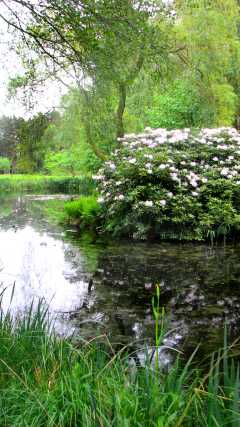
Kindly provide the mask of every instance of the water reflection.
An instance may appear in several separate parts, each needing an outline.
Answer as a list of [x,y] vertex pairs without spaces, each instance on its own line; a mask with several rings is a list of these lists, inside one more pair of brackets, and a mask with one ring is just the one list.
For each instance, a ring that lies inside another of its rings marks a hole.
[[169,320],[169,328],[176,328],[179,340],[190,350],[194,348],[200,342],[204,343],[205,351],[214,350],[217,346],[222,344],[223,328],[224,321],[228,323],[229,332],[235,336],[239,334],[240,280],[240,247],[226,247],[210,248],[203,245],[197,245],[163,244],[159,245],[133,244],[126,243],[121,245],[108,247],[99,260],[101,267],[96,275],[97,287],[102,290],[108,288],[109,292],[105,291],[109,296],[116,308],[115,314],[121,319],[121,323],[128,326],[129,335],[129,314],[133,315],[137,313],[137,322],[142,324],[141,329],[133,321],[131,328],[132,337],[136,336],[140,339],[152,336],[154,325],[151,313],[151,298],[155,291],[155,284],[159,282],[161,291],[161,303],[166,309]]
[[[151,305],[156,283],[160,284],[161,293],[160,302],[166,309],[169,333],[164,342],[165,347],[184,348],[189,351],[201,341],[204,354],[222,344],[223,324],[227,320],[230,335],[235,336],[239,334],[240,282],[240,248],[232,246],[212,248],[204,245],[184,244],[135,244],[127,242],[102,244],[82,239],[72,230],[63,230],[47,221],[46,208],[51,201],[51,197],[14,197],[1,203],[0,216],[0,281],[3,287],[7,286],[3,308],[7,309],[11,296],[11,286],[15,282],[15,292],[11,306],[14,313],[23,312],[33,299],[42,298],[50,311],[57,319],[55,326],[59,332],[90,338],[105,332],[113,343],[122,343],[136,342],[140,348],[146,340],[153,346],[154,324]],[[163,352],[165,362],[169,363],[171,357]],[[139,358],[143,357],[143,353],[139,352]]]
[[69,245],[57,239],[50,236],[46,233],[40,233],[36,231],[30,226],[26,224],[26,227],[16,230],[0,231],[0,255],[2,268],[0,274],[0,281],[7,289],[4,294],[3,303],[3,307],[6,311],[9,305],[12,291],[12,284],[15,283],[15,289],[11,306],[14,311],[19,312],[23,312],[26,308],[30,306],[32,300],[42,299],[47,306],[49,306],[51,312],[64,312],[74,310],[83,302],[87,292],[87,283],[80,279],[79,271],[73,267],[68,255],[69,250]]
[[[36,305],[40,299],[49,309],[51,314],[59,316],[56,325],[59,333],[71,333],[73,329],[70,323],[61,320],[61,315],[78,309],[79,305],[83,304],[88,293],[88,284],[81,253],[69,243],[63,241],[63,232],[56,227],[47,225],[40,209],[32,209],[35,198],[25,197],[18,197],[7,202],[10,207],[10,214],[6,216],[6,201],[4,205],[4,211],[0,221],[0,281],[2,289],[5,289],[2,302],[2,309],[6,311],[11,303],[11,310],[15,315],[26,311],[34,300]],[[15,293],[12,295],[13,284]],[[39,197],[36,198],[40,204]],[[41,201],[46,199],[42,197]]]

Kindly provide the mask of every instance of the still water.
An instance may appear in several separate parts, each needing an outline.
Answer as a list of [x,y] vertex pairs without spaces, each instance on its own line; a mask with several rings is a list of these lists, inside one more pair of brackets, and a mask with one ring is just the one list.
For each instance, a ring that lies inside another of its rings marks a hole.
[[[152,298],[155,293],[155,285],[160,284],[160,304],[165,308],[168,333],[164,342],[164,346],[189,352],[200,343],[200,351],[205,355],[222,345],[224,321],[228,326],[230,340],[238,336],[240,323],[240,247],[228,246],[209,247],[205,245],[164,243],[156,244],[121,242],[93,242],[85,238],[80,238],[75,229],[65,229],[48,220],[48,211],[53,199],[63,199],[64,196],[27,196],[10,197],[0,200],[0,282],[3,295],[1,308],[6,311],[10,307],[11,312],[16,316],[22,315],[34,300],[36,305],[39,299],[49,308],[50,316],[54,319],[57,332],[62,335],[75,335],[76,339],[80,338],[89,339],[101,334],[107,334],[111,342],[124,344],[132,343],[139,348],[147,342],[153,345],[154,323],[152,312]],[[169,363],[169,357],[165,355],[165,362]]]

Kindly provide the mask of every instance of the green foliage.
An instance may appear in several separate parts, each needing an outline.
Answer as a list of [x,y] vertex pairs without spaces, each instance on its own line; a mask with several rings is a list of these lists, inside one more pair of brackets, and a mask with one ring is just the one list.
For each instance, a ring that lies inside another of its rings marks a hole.
[[236,123],[239,112],[239,66],[240,62],[239,19],[238,7],[235,0],[208,2],[198,0],[193,2],[176,1],[174,5],[177,16],[174,27],[176,35],[176,44],[178,52],[170,55],[157,63],[152,71],[150,67],[141,72],[130,91],[124,116],[126,131],[131,132],[141,132],[147,125],[155,128],[162,127],[170,129],[189,127],[199,127],[230,126]]
[[99,183],[100,196],[99,200],[102,204],[102,226],[104,230],[118,236],[126,236],[137,239],[156,238],[186,240],[198,240],[233,237],[239,238],[240,224],[240,216],[239,212],[240,202],[240,136],[235,129],[225,128],[217,129],[203,129],[198,132],[191,133],[189,129],[170,131],[164,129],[148,130],[143,134],[137,135],[128,135],[121,141],[122,148],[114,152],[110,161],[106,162],[95,178]]
[[[168,15],[169,8],[164,1],[152,0],[111,0],[109,4],[104,0],[92,3],[84,2],[79,9],[73,2],[67,2],[67,7],[61,2],[55,8],[55,0],[48,0],[46,4],[38,2],[30,7],[24,2],[18,3],[19,13],[27,16],[23,26],[19,26],[14,10],[15,0],[13,0],[12,7],[8,7],[8,21],[22,36],[22,41],[16,50],[23,60],[26,71],[25,77],[15,77],[10,88],[15,89],[24,85],[32,88],[45,79],[54,77],[62,79],[64,71],[72,73],[76,78],[77,85],[86,102],[82,118],[85,123],[86,139],[94,150],[96,156],[103,160],[105,152],[101,152],[94,137],[88,115],[97,108],[98,113],[111,106],[110,116],[114,119],[105,123],[103,119],[98,126],[97,135],[101,134],[101,128],[107,127],[114,129],[114,136],[121,136],[124,132],[123,116],[127,97],[131,87],[144,67],[155,67],[157,61],[162,61],[168,56],[170,48],[176,42],[172,42],[172,33],[173,21]],[[32,49],[35,57],[37,51],[37,59],[33,60]],[[93,102],[97,95],[98,105]],[[109,95],[113,93],[109,103]]]
[[240,47],[239,30],[239,6],[237,0],[217,0],[210,2],[202,0],[183,2],[176,0],[176,8],[179,18],[176,26],[178,42],[186,46],[180,57],[183,62],[178,69],[179,71],[188,69],[196,83],[195,86],[205,99],[205,103],[213,116],[212,126],[228,126],[234,124],[238,110],[239,99],[237,100],[239,84]]
[[79,111],[84,131],[84,142],[83,151],[87,151],[86,163],[90,162],[93,170],[100,167],[101,162],[107,157],[113,148],[116,142],[116,124],[115,111],[117,103],[117,95],[111,82],[105,82],[100,78],[95,80],[95,85],[86,91],[82,90],[78,96],[79,104]]
[[192,80],[191,82],[191,76],[185,77],[184,76],[180,79],[177,79],[169,83],[167,87],[162,87],[163,93],[161,93],[161,87],[153,93],[151,105],[146,112],[148,125],[154,128],[162,127],[169,129],[191,127],[200,127],[203,125],[212,124],[211,117],[211,112],[209,112],[206,104],[200,95],[196,86]]
[[236,116],[237,96],[234,89],[231,85],[226,83],[227,84],[212,84],[212,89],[213,97],[215,104],[215,113],[214,124],[217,126],[230,126],[234,123]]
[[76,347],[70,340],[57,338],[50,329],[47,319],[47,313],[40,304],[35,313],[32,308],[26,317],[14,321],[9,313],[0,315],[0,417],[2,426],[28,426],[91,427],[97,425],[108,427],[115,425],[137,427],[141,426],[158,427],[179,427],[183,425],[187,427],[213,427],[218,426],[235,427],[240,423],[239,412],[239,365],[231,356],[230,350],[224,343],[224,348],[212,357],[211,365],[202,372],[192,363],[192,357],[187,363],[178,358],[169,371],[163,370],[160,363],[156,370],[150,363],[147,353],[145,366],[136,366],[130,356],[121,351],[115,352],[107,339],[81,344],[80,341]]
[[25,120],[14,117],[6,117],[4,116],[0,118],[0,156],[9,159],[11,163],[11,168],[14,172],[16,168],[16,164],[18,156],[18,148],[21,142],[20,133],[20,129]]
[[0,175],[0,194],[13,193],[19,192],[42,193],[75,193],[88,194],[94,188],[93,183],[91,178],[85,177],[53,176],[35,175]]
[[82,196],[77,200],[66,202],[64,208],[69,221],[77,223],[81,228],[85,229],[93,226],[97,226],[98,217],[100,210],[100,206],[97,201],[97,197],[93,195],[89,196]]
[[39,172],[42,170],[44,158],[48,147],[47,141],[43,141],[42,138],[46,129],[50,123],[54,121],[55,117],[55,113],[44,114],[40,113],[28,120],[5,117],[0,118],[0,156],[8,158],[11,163],[10,168],[5,169],[14,173],[18,172],[23,173],[30,173]]
[[8,158],[4,157],[0,157],[0,173],[9,173],[11,168],[11,162]]
[[[240,72],[239,6],[237,0],[195,1],[174,1],[174,8],[177,16],[173,17],[171,2],[148,0],[119,0],[91,2],[82,2],[80,11],[71,1],[59,3],[57,9],[55,0],[36,3],[30,7],[24,2],[12,1],[6,16],[14,30],[18,28],[23,37],[16,38],[16,49],[26,69],[26,76],[14,77],[10,85],[12,90],[25,86],[31,91],[50,77],[66,81],[64,71],[69,72],[76,77],[75,84],[61,102],[61,114],[39,115],[27,121],[5,120],[9,128],[2,142],[0,137],[0,155],[11,160],[13,170],[23,173],[45,172],[57,175],[84,174],[97,170],[117,145],[116,136],[122,136],[125,132],[141,132],[147,126],[171,129],[189,127],[198,128],[239,124],[240,110]],[[20,28],[17,18],[20,9],[26,19]],[[15,3],[19,9],[18,14],[14,12]],[[56,70],[61,70],[60,76]]]
[[34,173],[42,170],[44,158],[45,157],[46,147],[42,143],[42,138],[47,127],[52,118],[51,115],[45,115],[40,113],[33,118],[23,122],[19,130],[21,142],[18,147],[18,159],[16,163],[16,168],[19,173]]
[[44,168],[51,174],[56,175],[54,174],[61,175],[74,175],[78,172],[80,172],[79,167],[78,159],[74,156],[72,151],[70,152],[66,150],[56,153],[50,153],[46,156],[44,164]]
[[[108,150],[111,146],[110,141],[104,109],[98,106],[96,99],[92,99],[92,104],[96,110],[90,112],[90,106],[86,112],[85,108],[86,106],[83,98],[76,90],[72,90],[69,94],[63,97],[61,103],[61,109],[63,112],[59,118],[51,123],[46,130],[42,139],[43,146],[47,147],[47,151],[44,163],[44,169],[49,173],[61,175],[69,174],[73,175],[80,174],[86,174],[90,171],[95,170],[100,167],[101,163],[97,157],[88,139],[86,131],[90,123],[91,138],[94,140],[94,143],[100,150],[104,149]],[[101,128],[106,132],[99,135]],[[102,122],[102,128],[99,126]]]

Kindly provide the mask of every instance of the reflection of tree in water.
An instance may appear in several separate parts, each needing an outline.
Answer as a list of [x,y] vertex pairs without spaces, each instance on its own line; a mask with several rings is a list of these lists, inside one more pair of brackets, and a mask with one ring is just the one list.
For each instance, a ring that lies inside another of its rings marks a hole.
[[[155,293],[155,285],[159,282],[161,291],[161,304],[166,308],[170,320],[169,328],[177,327],[177,334],[186,338],[186,345],[190,347],[201,341],[207,342],[214,347],[216,342],[220,345],[222,338],[222,323],[226,317],[231,333],[236,333],[239,322],[240,294],[239,280],[240,274],[239,247],[218,247],[212,249],[204,245],[182,244],[138,244],[119,242],[111,245],[95,242],[88,236],[79,237],[73,229],[63,233],[63,229],[46,221],[46,207],[49,201],[35,200],[33,195],[29,197],[10,197],[0,205],[0,229],[13,233],[30,225],[40,236],[39,249],[35,248],[30,242],[26,249],[23,265],[23,274],[25,283],[31,283],[34,268],[34,280],[38,283],[45,281],[44,264],[36,269],[32,264],[32,258],[37,259],[40,248],[44,251],[44,236],[52,237],[64,253],[65,267],[63,273],[64,279],[68,281],[70,287],[77,283],[84,282],[84,291],[79,301],[78,309],[68,313],[61,313],[70,320],[69,327],[74,324],[81,335],[94,336],[99,332],[107,332],[112,341],[125,343],[136,339],[140,341],[153,336],[154,326],[151,304],[152,297]],[[8,209],[11,213],[7,217],[1,216],[1,209]]]
[[151,312],[151,299],[155,292],[155,284],[160,282],[161,294],[161,304],[167,308],[168,317],[172,318],[169,327],[178,327],[178,333],[184,337],[186,347],[190,348],[202,341],[210,347],[222,344],[223,331],[222,327],[226,317],[231,332],[236,331],[239,323],[240,291],[239,285],[240,269],[239,254],[240,248],[229,247],[212,249],[205,246],[164,244],[160,245],[128,244],[122,244],[110,247],[99,257],[99,268],[94,277],[93,302],[87,310],[80,311],[76,317],[76,323],[87,318],[92,319],[97,313],[101,313],[101,318],[110,336],[114,339],[124,341],[138,339],[142,340],[153,335],[154,323]]
[[19,204],[19,198],[16,198],[16,196],[11,195],[9,196],[0,196],[0,221],[6,224],[7,224],[12,214],[17,211]]
[[53,212],[57,213],[63,207],[65,199],[70,197],[66,195],[56,195],[52,196],[42,195],[12,195],[10,196],[0,198],[0,225],[2,229],[8,229],[12,227],[22,228],[30,224],[34,227],[36,231],[46,231],[53,232],[54,230],[60,232],[61,228],[54,219]]
[[[31,210],[31,202],[25,196],[21,196],[11,195],[13,196],[5,197],[0,200],[0,225],[2,230],[6,230],[14,228],[18,229],[21,228],[21,229],[33,221],[33,216]],[[40,230],[40,225],[39,221],[41,217],[40,215],[41,209],[36,210],[35,221],[35,228]]]
[[78,230],[70,230],[65,233],[65,240],[71,242],[71,248],[66,255],[75,265],[77,268],[81,262],[85,266],[85,270],[89,273],[90,276],[95,273],[98,267],[99,263],[99,257],[103,250],[103,245],[100,243],[96,243],[91,235],[87,233],[83,235],[79,236],[76,232]]

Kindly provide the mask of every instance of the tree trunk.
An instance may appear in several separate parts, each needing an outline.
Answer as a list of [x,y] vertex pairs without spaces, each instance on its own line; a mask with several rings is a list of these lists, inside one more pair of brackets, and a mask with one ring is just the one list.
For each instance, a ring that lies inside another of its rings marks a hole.
[[119,88],[119,101],[117,110],[116,114],[117,134],[117,138],[122,138],[124,135],[124,133],[123,116],[126,104],[126,85],[123,83],[119,83],[118,90]]

